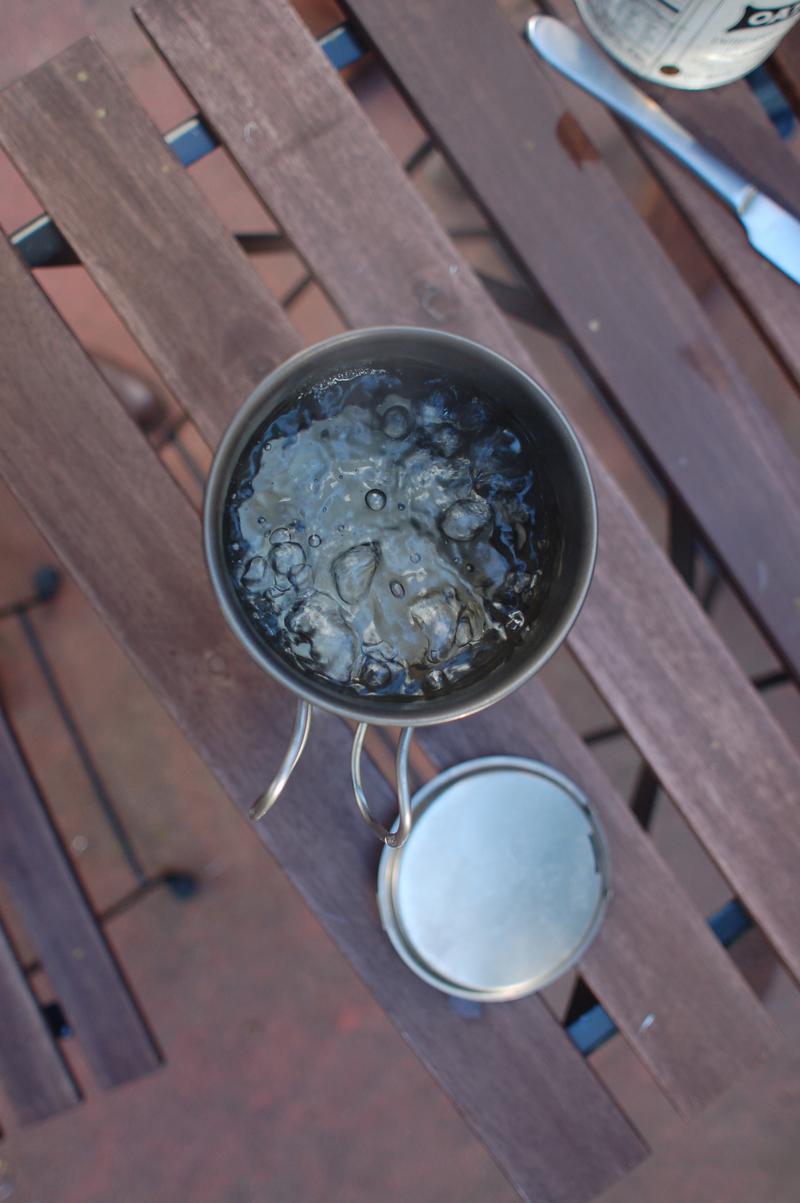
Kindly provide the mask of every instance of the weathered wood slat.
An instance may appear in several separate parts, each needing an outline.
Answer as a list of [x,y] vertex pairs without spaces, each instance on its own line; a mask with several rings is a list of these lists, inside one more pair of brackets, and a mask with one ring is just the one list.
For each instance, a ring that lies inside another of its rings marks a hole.
[[[800,471],[771,417],[753,394],[701,308],[569,114],[534,53],[523,45],[501,11],[484,0],[413,0],[398,6],[387,0],[350,0],[349,6],[420,115],[522,261],[560,313],[575,339],[732,575],[744,598],[787,662],[800,674],[800,483]],[[203,106],[222,87],[193,73],[188,24],[177,48],[162,28],[181,26],[180,16],[165,18],[166,8],[151,26]]]
[[[695,229],[744,304],[752,314],[766,340],[771,343],[797,382],[800,378],[800,287],[751,248],[743,228],[732,212],[669,154],[660,151],[652,140],[634,133],[633,140]],[[668,112],[694,133],[698,140],[775,197],[800,214],[800,162],[789,151],[748,85],[744,81],[701,94],[651,86],[644,89]],[[572,26],[583,38],[590,37],[569,0],[548,0],[548,10]],[[574,89],[554,71],[550,74],[569,107]]]
[[[98,1080],[105,1086],[117,1085],[153,1070],[160,1062],[159,1055],[79,883],[5,717],[0,714],[0,873],[8,886],[16,908],[37,949]],[[57,397],[57,369],[50,377],[49,397]],[[4,410],[15,410],[14,402],[4,387]],[[46,476],[41,459],[37,468],[29,461],[29,470]],[[54,447],[47,464],[66,451],[64,444],[58,453]],[[4,293],[9,292],[5,272],[1,271]],[[69,472],[62,459],[60,473]],[[10,330],[4,319],[6,337]],[[81,437],[79,428],[72,437]]]
[[[646,756],[667,791],[677,800],[691,826],[755,918],[769,929],[769,938],[794,975],[800,979],[800,891],[797,887],[797,858],[800,853],[800,774],[797,757],[781,728],[770,717],[760,698],[753,706],[739,666],[724,648],[693,597],[665,622],[667,599],[644,614],[634,598],[635,584],[660,576],[663,555],[656,545],[633,535],[631,525],[618,523],[610,506],[600,527],[600,560],[613,543],[616,572],[598,571],[588,600],[572,634],[571,646]],[[626,642],[619,637],[619,628],[635,621],[637,637]],[[711,658],[715,666],[713,677],[704,670]],[[697,722],[684,722],[687,711],[699,717]],[[658,722],[657,740],[647,727]],[[618,488],[608,479],[602,490]]]
[[738,1084],[693,1124],[682,1126],[668,1134],[656,1153],[640,1168],[604,1193],[597,1203],[705,1203],[713,1199],[733,1203],[796,1203],[800,1178],[800,1146],[796,1138],[800,1125],[800,1054],[794,1049],[775,1058]]
[[[12,152],[18,120],[41,122],[41,150],[51,177],[59,181],[58,225],[73,246],[87,246],[86,263],[104,294],[113,296],[117,311],[169,387],[178,394],[186,377],[191,376],[196,394],[194,412],[204,434],[212,440],[258,381],[299,345],[285,315],[234,241],[224,235],[224,228],[187,172],[183,169],[141,107],[118,104],[120,89],[127,99],[127,88],[115,68],[90,39],[80,42],[7,91],[0,102],[5,141]],[[152,153],[157,139],[158,153],[149,175],[140,174],[131,166]],[[35,156],[26,154],[23,162],[35,186],[38,177]],[[138,296],[146,289],[150,308],[147,321],[142,321]],[[137,232],[135,253],[126,232],[132,229]],[[182,302],[188,289],[194,297],[190,310]],[[103,237],[92,241],[92,232],[103,231]],[[214,424],[204,421],[209,414],[217,415]]]
[[[771,1038],[752,999],[717,948],[670,875],[666,873],[617,797],[617,818],[609,817],[620,886],[606,940],[616,951],[610,958],[596,957],[591,979],[598,993],[613,1003],[615,1018],[641,1052],[680,1108],[687,1110],[714,1096],[744,1066],[759,1058]],[[465,265],[449,247],[449,259],[421,232],[435,227],[429,214],[413,196],[404,176],[377,143],[379,154],[373,158],[373,187],[386,187],[386,172],[400,208],[406,241],[418,243],[417,260],[427,262],[440,278],[451,276],[447,264],[457,263],[458,289],[453,324],[461,331],[481,335],[519,359],[523,355]],[[133,273],[107,290],[113,303],[117,287],[126,287],[127,305],[136,304],[138,321],[168,321],[154,296],[151,315],[151,295],[159,283]],[[544,696],[540,706],[549,708],[553,755],[568,763],[587,759],[581,744]],[[638,1030],[642,1015],[648,1013],[655,992],[684,1018],[683,1026],[666,1024],[643,1040]],[[147,155],[125,164],[125,171],[147,180],[156,198],[161,184],[156,166],[160,150],[153,136]],[[16,145],[47,164],[40,118],[24,140],[17,125]],[[391,320],[400,291],[385,283],[382,302],[376,287],[372,303],[377,310],[376,319]],[[109,236],[101,229],[79,230],[78,248],[90,262],[98,257],[97,241]],[[36,172],[48,204],[60,204],[65,185],[49,178],[43,165]],[[193,410],[197,403],[192,371],[183,371],[179,394]],[[140,232],[129,224],[115,229],[136,258]],[[79,183],[71,181],[68,217],[86,202]],[[116,90],[112,100],[120,122],[124,120],[122,109],[133,100]],[[400,262],[390,276],[411,294],[413,290]],[[120,165],[115,163],[102,183],[107,190],[116,186]],[[588,769],[583,772],[587,790],[600,788]],[[190,313],[194,298],[188,291],[179,303]],[[548,741],[539,741],[542,756],[549,756]],[[222,371],[217,376],[218,392],[226,387]],[[344,281],[341,294],[347,299],[353,289]],[[209,414],[206,422],[222,424],[219,415]],[[635,930],[647,936],[638,949]],[[612,795],[607,782],[603,786],[610,807]],[[673,917],[669,899],[679,897]],[[350,222],[344,221],[344,234],[351,237]],[[698,977],[696,964],[705,966]],[[641,887],[649,879],[649,893]],[[621,883],[631,874],[630,886]],[[98,53],[86,45],[85,53]]]
[[796,116],[800,117],[800,28],[795,27],[779,45],[775,52],[768,62],[769,67],[789,100],[793,105]]
[[[535,996],[499,1007],[485,1007],[477,1019],[459,1019],[445,996],[431,990],[401,964],[378,924],[374,898],[378,848],[356,813],[347,781],[349,745],[337,720],[321,715],[315,720],[316,768],[310,760],[301,762],[292,795],[283,807],[280,832],[265,831],[270,842],[279,838],[281,862],[295,880],[317,879],[317,897],[324,902],[324,920],[339,942],[358,940],[356,966],[369,965],[368,984],[439,1081],[448,1090],[525,1199],[538,1203],[542,1199],[572,1201],[593,1196],[594,1183],[600,1176],[622,1177],[625,1166],[642,1158],[642,1152],[611,1119],[594,1080],[583,1085],[560,1029],[555,1036],[542,1018],[541,1003]],[[380,779],[372,772],[366,786],[371,798],[381,798]],[[611,1147],[600,1149],[597,1134],[588,1131],[594,1123],[605,1133]],[[329,789],[337,783],[320,805],[310,802]],[[575,1124],[574,1103],[578,1103],[581,1124]]]
[[[453,265],[459,293],[452,286],[430,318],[462,333],[475,334],[540,377],[483,292],[466,286],[471,273],[450,244],[442,255],[440,234],[428,234],[432,219],[302,25],[282,0],[232,0],[223,8],[182,0],[145,5],[139,16],[250,179],[351,323],[366,320],[361,272],[351,271],[369,238],[375,270],[368,284],[370,321],[408,320],[418,289],[418,262],[439,288]],[[800,763],[790,745],[639,522],[597,457],[591,456],[600,509],[601,548],[592,591],[570,643],[613,708],[624,714],[630,733],[687,816],[796,975],[800,976],[800,897],[785,898],[800,854],[800,826],[796,805],[800,783]],[[437,121],[450,122],[463,106],[452,104],[453,87],[428,81],[428,71],[459,59],[459,79],[471,78],[470,107],[480,91],[483,63],[505,53],[523,88],[532,68],[503,17],[495,30],[493,6],[408,5],[392,10],[375,0],[369,10],[392,55],[402,62],[408,88],[433,97]],[[754,406],[740,422],[747,471],[732,477],[725,432],[738,411],[715,392],[719,422],[708,441],[719,456],[720,497],[731,479],[747,480],[772,470],[757,428],[761,418]],[[391,270],[386,266],[382,230],[388,225],[405,246]],[[242,134],[241,113],[263,132],[258,154]],[[684,757],[683,747],[723,749],[699,766]],[[755,817],[752,797],[772,799],[767,809]],[[514,150],[497,126],[497,144],[513,159]],[[266,70],[279,97],[275,103],[262,84]],[[319,246],[319,221],[336,245]],[[279,98],[303,93],[304,106],[289,105]],[[368,195],[373,218],[361,213],[358,199]],[[782,494],[774,499],[773,518],[790,499]],[[456,121],[456,134],[471,146],[471,134]],[[486,164],[465,150],[465,158],[481,170]],[[718,808],[724,798],[728,819],[720,825]],[[448,12],[453,38],[438,22]],[[481,123],[481,112],[470,112],[467,122]],[[484,147],[492,139],[485,129],[478,139]],[[787,474],[782,449],[777,474]],[[501,157],[496,164],[499,178],[507,166]],[[800,480],[786,481],[796,495]],[[676,417],[665,414],[665,431]]]
[[[473,757],[504,752],[531,756],[553,765],[581,786],[598,811],[611,848],[613,896],[605,923],[580,965],[581,972],[679,1110],[685,1113],[702,1108],[740,1076],[741,1053],[734,1035],[753,1008],[750,993],[720,945],[697,940],[697,911],[682,889],[670,879],[648,836],[640,829],[591,753],[565,726],[547,692],[534,682],[486,713],[433,730],[422,729],[416,739],[440,769]],[[775,1032],[761,1026],[759,1060],[775,1041]],[[714,1037],[708,1037],[707,1022],[714,1015]],[[657,963],[647,956],[648,949],[657,953]]]
[[0,1080],[21,1124],[37,1122],[75,1105],[80,1099],[79,1091],[50,1033],[40,1008],[17,961],[5,930],[0,923]]
[[[0,467],[23,504],[32,512],[123,645],[237,803],[244,809],[260,791],[283,750],[289,714],[285,695],[275,689],[231,636],[214,601],[203,565],[198,518],[9,247],[0,242],[0,321],[4,349],[0,369],[4,404],[0,413]],[[321,719],[295,785],[258,831],[421,1057],[453,1096],[526,1198],[584,1203],[643,1157],[643,1145],[538,998],[494,1012],[475,1025],[462,1020],[403,966],[386,942],[375,915],[374,884],[377,846],[346,795],[348,749],[338,720]]]

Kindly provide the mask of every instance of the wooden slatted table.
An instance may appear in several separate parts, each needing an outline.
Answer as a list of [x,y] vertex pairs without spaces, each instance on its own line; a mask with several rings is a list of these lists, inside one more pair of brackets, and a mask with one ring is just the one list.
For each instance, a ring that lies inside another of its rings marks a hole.
[[[695,298],[581,130],[579,101],[537,62],[492,0],[349,0],[360,41],[372,45],[520,264],[549,299],[571,345],[736,588],[790,672],[800,667],[800,472],[780,431]],[[247,660],[217,611],[203,567],[197,514],[5,239],[0,242],[1,467],[9,484],[237,805],[246,811],[282,753],[288,730],[286,698]],[[418,324],[451,329],[495,347],[559,394],[561,383],[521,343],[298,17],[280,0],[145,0],[137,18],[199,107],[198,136],[222,142],[347,324]],[[98,45],[85,39],[0,94],[0,143],[178,401],[212,446],[254,383],[302,344],[300,337]],[[711,625],[696,598],[655,542],[584,434],[598,493],[601,537],[595,582],[569,646],[791,974],[800,979],[800,757]],[[469,1021],[404,969],[380,931],[374,904],[375,847],[346,795],[347,759],[340,720],[323,716],[285,800],[256,830],[526,1200],[589,1201],[648,1158],[648,1148],[539,997],[488,1009]],[[694,1115],[783,1051],[783,1038],[588,748],[543,685],[535,682],[482,716],[421,734],[414,768],[420,778],[475,753],[513,751],[545,759],[571,776],[597,804],[611,845],[615,890],[605,925],[580,966],[581,975],[679,1112]],[[639,147],[790,372],[797,375],[798,290],[749,252],[714,202],[657,152]],[[670,98],[671,108],[708,138],[752,161],[761,179],[798,201],[798,167],[743,84],[716,95]],[[72,1084],[42,1036],[5,941],[0,938],[0,990],[17,1000],[13,1023],[30,1037],[41,1092],[31,1118],[69,1104]],[[371,745],[370,790],[386,795],[387,740]],[[0,1038],[0,1056],[11,1075],[21,1069]]]

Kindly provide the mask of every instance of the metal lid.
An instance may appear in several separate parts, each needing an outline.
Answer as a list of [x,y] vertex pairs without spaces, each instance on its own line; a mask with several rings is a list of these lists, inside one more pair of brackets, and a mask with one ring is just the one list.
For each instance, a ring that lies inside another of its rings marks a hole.
[[479,1001],[505,1001],[539,990],[578,961],[598,930],[608,900],[608,855],[604,837],[584,795],[566,777],[546,765],[519,757],[495,756],[464,763],[437,776],[413,797],[414,822],[407,842],[399,849],[384,848],[379,867],[378,900],[383,925],[398,954],[420,977],[446,993]]

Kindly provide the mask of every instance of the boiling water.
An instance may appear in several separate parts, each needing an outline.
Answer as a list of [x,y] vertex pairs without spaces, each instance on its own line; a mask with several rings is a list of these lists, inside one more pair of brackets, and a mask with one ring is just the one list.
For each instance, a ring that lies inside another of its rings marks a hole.
[[430,696],[482,677],[509,656],[537,619],[559,549],[560,527],[551,489],[534,444],[513,416],[493,399],[442,379],[426,378],[410,370],[364,371],[326,381],[285,406],[256,433],[236,467],[226,501],[226,560],[241,603],[258,635],[295,667],[358,695]]

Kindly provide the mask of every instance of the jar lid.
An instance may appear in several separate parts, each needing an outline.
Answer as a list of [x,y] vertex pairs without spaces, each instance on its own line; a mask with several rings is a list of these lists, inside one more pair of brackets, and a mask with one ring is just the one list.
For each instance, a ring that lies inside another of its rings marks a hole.
[[414,820],[408,841],[399,849],[384,848],[378,870],[378,901],[383,926],[400,957],[425,981],[446,993],[479,1001],[509,1001],[540,989],[570,968],[583,954],[600,926],[609,896],[608,854],[605,839],[588,801],[578,788],[559,772],[539,762],[511,756],[493,756],[467,762],[438,775],[413,797]]

